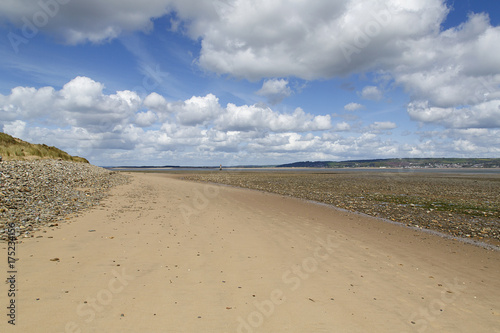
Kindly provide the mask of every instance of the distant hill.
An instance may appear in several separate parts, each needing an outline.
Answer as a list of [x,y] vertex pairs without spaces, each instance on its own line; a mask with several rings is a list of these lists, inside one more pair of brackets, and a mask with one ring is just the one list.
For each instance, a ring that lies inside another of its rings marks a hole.
[[466,168],[500,168],[500,158],[403,158],[399,159],[384,159],[362,160],[354,160],[337,162],[331,161],[310,161],[290,163],[276,166],[277,167],[291,167],[314,168],[361,168],[365,167],[384,168]]
[[6,134],[0,132],[0,155],[4,161],[9,160],[24,160],[47,159],[60,159],[68,161],[90,163],[84,158],[70,155],[67,153],[55,147],[44,145],[46,144],[32,144]]

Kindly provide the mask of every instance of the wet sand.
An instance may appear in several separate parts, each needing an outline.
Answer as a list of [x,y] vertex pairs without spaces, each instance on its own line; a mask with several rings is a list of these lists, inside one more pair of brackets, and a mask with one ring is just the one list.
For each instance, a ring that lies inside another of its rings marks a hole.
[[[500,252],[490,250],[383,222],[377,219],[341,211],[293,198],[243,189],[184,181],[168,175],[134,173],[132,183],[111,189],[111,194],[101,205],[42,233],[43,237],[26,239],[17,245],[18,260],[17,264],[16,327],[8,325],[5,314],[0,326],[0,332],[372,332],[500,332]],[[6,314],[7,298],[2,296],[2,307]],[[8,284],[1,293],[7,295]],[[1,245],[6,257],[6,244]],[[7,271],[5,259],[2,271]]]
[[320,171],[303,170],[298,172],[294,170],[266,172],[233,171],[229,172],[204,172],[185,176],[186,179],[224,184],[260,190],[320,202],[350,211],[357,212],[418,228],[432,230],[461,238],[465,241],[475,241],[489,244],[493,246],[500,246],[500,174],[474,173],[469,172],[461,173],[450,173],[445,170],[431,171],[392,172],[381,171],[377,169],[352,171],[324,169]]

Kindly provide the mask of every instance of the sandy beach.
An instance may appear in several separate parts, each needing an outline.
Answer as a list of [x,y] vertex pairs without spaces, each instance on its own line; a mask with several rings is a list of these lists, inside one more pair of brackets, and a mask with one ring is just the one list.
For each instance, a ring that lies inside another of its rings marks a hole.
[[[366,332],[500,332],[500,252],[421,232],[366,216],[340,211],[330,207],[280,195],[230,187],[185,181],[170,175],[133,173],[131,183],[111,188],[111,194],[100,205],[36,234],[44,237],[23,239],[16,247],[17,258],[15,326],[8,323],[8,283],[4,284],[1,301],[4,314],[0,326],[0,332]],[[2,267],[7,279],[7,262],[3,260]],[[5,259],[8,244],[1,243]]]

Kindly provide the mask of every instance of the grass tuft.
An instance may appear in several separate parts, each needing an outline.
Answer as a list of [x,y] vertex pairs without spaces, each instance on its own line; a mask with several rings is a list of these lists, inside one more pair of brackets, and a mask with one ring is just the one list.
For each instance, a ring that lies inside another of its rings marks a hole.
[[46,159],[61,159],[67,161],[79,162],[84,163],[90,163],[84,157],[72,156],[65,152],[55,147],[42,144],[32,144],[11,136],[5,133],[0,133],[0,154],[3,160],[23,160]]

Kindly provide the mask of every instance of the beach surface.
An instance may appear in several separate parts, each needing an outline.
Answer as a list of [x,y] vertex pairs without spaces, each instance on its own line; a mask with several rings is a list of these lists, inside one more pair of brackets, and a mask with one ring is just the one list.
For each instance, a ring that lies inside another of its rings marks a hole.
[[[500,252],[425,233],[370,217],[338,210],[331,207],[280,195],[233,187],[184,181],[171,175],[133,173],[131,183],[111,188],[111,194],[100,205],[38,233],[38,237],[24,239],[16,245],[16,267],[15,326],[8,323],[8,282],[2,290],[3,319],[0,324],[0,332],[413,332],[500,332]],[[5,259],[8,244],[1,243]],[[3,260],[3,272],[7,275],[7,263]]]

